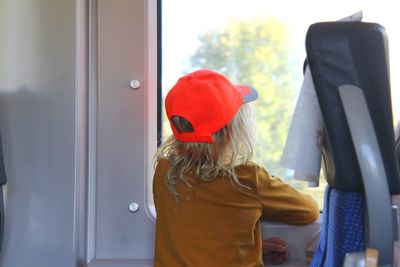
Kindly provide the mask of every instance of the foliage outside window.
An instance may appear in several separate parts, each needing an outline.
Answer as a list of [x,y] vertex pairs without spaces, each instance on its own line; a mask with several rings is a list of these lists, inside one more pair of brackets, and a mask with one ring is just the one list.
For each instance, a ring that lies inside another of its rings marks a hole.
[[[163,6],[163,43],[162,52],[164,64],[162,68],[163,80],[163,99],[169,89],[180,76],[200,68],[208,68],[224,73],[233,83],[240,83],[252,86],[259,92],[259,99],[252,104],[255,129],[255,161],[265,167],[274,175],[282,178],[297,188],[310,194],[316,199],[322,209],[324,188],[326,184],[322,178],[318,188],[308,188],[306,183],[293,180],[293,172],[280,166],[280,161],[285,143],[291,119],[303,77],[303,64],[305,57],[304,39],[308,26],[312,23],[325,20],[335,20],[349,15],[360,10],[363,6],[354,1],[346,2],[348,10],[338,9],[341,5],[336,3],[334,7],[327,5],[322,5],[316,1],[308,0],[316,9],[298,13],[287,14],[287,6],[294,3],[286,0],[279,4],[261,0],[235,1],[216,1],[208,6],[213,6],[214,10],[206,9],[207,1],[180,1],[168,0]],[[173,8],[175,2],[185,6],[180,8],[190,8],[191,13],[180,13]],[[169,136],[170,132],[167,120],[163,118],[163,137]],[[232,15],[224,8],[224,3],[232,8]],[[214,16],[217,25],[212,25]],[[209,27],[201,27],[202,23]],[[373,6],[370,10],[377,11]],[[206,14],[200,10],[207,10]]]

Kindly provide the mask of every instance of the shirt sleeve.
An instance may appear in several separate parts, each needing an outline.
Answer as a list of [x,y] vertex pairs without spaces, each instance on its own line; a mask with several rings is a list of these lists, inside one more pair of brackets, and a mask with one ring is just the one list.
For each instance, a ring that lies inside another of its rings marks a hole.
[[295,225],[303,225],[311,223],[318,219],[319,215],[319,209],[317,204],[309,195],[301,193],[288,184],[284,183],[281,179],[273,177],[263,168],[258,167],[256,172],[257,182],[257,192],[259,196],[262,207],[262,219],[265,219]]

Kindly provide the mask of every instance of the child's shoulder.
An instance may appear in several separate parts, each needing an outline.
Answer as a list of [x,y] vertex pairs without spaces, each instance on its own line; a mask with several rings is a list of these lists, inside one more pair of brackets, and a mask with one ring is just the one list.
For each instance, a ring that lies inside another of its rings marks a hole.
[[164,158],[161,158],[157,160],[156,165],[156,172],[160,172],[167,171],[170,167],[170,163],[168,159]]
[[264,168],[257,163],[252,161],[247,161],[247,162],[236,166],[235,169],[238,170],[255,170],[262,169]]
[[235,167],[235,171],[236,175],[241,183],[246,185],[255,190],[258,191],[258,188],[262,185],[270,184],[273,178],[272,177],[268,171],[263,167],[255,162],[250,161],[243,164],[239,165]]
[[260,175],[270,177],[270,175],[267,170],[260,165],[252,161],[249,161],[245,163],[237,166],[235,168],[235,172],[236,172],[238,176],[243,177],[249,176],[252,177],[257,177]]
[[168,171],[170,167],[170,163],[167,159],[163,158],[156,160],[155,165],[154,175],[153,184],[156,185],[156,184],[162,186],[160,185],[164,184],[164,179],[165,175]]

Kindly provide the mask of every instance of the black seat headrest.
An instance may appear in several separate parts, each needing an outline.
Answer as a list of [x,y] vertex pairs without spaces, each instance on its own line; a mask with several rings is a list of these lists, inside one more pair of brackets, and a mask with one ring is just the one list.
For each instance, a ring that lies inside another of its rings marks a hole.
[[325,124],[326,134],[324,149],[324,158],[328,183],[335,188],[344,191],[363,191],[361,175],[344,112],[339,95],[338,86],[349,84],[362,88],[377,137],[385,168],[391,193],[396,194],[400,193],[400,184],[394,149],[394,137],[390,87],[387,36],[384,28],[378,24],[359,22],[326,22],[311,25],[307,33],[306,42],[307,57]]

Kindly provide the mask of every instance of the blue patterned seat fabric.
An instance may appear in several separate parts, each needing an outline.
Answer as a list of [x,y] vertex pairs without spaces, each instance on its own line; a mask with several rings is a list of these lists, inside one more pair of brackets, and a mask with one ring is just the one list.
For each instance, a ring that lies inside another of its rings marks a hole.
[[364,201],[364,194],[356,192],[342,192],[328,186],[325,190],[325,197],[320,242],[310,265],[312,267],[341,267],[346,253],[364,251],[365,247]]

